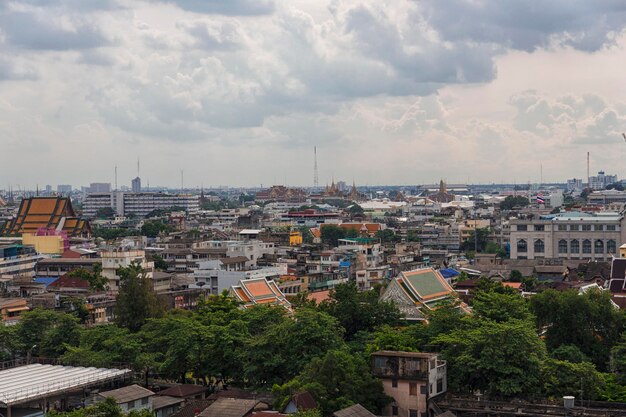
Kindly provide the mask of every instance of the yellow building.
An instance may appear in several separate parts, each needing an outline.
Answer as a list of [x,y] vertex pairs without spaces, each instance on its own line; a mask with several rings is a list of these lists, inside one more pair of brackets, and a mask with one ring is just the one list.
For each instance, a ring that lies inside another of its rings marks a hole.
[[22,236],[22,241],[23,245],[27,245],[34,246],[37,253],[43,254],[60,255],[64,253],[65,249],[65,244],[63,236],[58,235],[40,236],[28,233],[24,233]]
[[298,246],[302,245],[303,241],[303,237],[301,232],[297,231],[291,231],[289,237],[289,242],[290,246]]

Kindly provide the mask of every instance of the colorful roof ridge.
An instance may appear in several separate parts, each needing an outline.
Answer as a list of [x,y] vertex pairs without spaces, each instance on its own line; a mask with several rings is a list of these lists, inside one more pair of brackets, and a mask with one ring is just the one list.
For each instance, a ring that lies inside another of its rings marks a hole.
[[270,304],[281,305],[291,312],[291,305],[284,294],[273,280],[268,281],[264,278],[256,278],[254,279],[240,280],[238,285],[231,287],[231,295],[238,299],[242,303],[244,308],[248,308],[260,304]]
[[40,228],[56,229],[65,232],[70,236],[74,236],[90,234],[91,230],[89,224],[84,220],[77,217],[72,207],[70,199],[66,197],[31,197],[22,200],[16,217],[12,220],[6,223],[0,231],[0,235],[19,235],[25,233],[36,233]]

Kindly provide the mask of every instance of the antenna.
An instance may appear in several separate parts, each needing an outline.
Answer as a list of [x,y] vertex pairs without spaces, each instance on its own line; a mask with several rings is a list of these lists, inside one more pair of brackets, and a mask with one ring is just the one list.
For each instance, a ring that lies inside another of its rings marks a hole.
[[117,191],[118,187],[118,178],[117,167],[117,163],[115,166],[115,187],[114,191]]
[[588,178],[587,187],[589,188],[591,187],[590,180],[590,152],[587,152],[587,180]]
[[314,187],[317,188],[318,188],[319,184],[318,177],[318,172],[317,157],[316,146],[314,146]]
[[184,171],[182,170],[180,171],[181,177],[181,193],[183,192],[184,188]]
[[539,183],[540,189],[543,184],[543,172],[542,163],[540,160],[540,185]]
[[137,160],[137,175],[139,178],[140,174],[140,160],[138,155]]

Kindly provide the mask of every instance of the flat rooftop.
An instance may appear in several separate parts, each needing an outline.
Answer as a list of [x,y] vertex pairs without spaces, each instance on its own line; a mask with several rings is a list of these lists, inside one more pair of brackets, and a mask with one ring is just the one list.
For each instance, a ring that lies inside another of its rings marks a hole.
[[11,406],[53,396],[83,388],[94,386],[116,380],[120,380],[131,374],[132,370],[124,369],[114,369],[77,367],[54,365],[32,364],[0,371],[0,406]]

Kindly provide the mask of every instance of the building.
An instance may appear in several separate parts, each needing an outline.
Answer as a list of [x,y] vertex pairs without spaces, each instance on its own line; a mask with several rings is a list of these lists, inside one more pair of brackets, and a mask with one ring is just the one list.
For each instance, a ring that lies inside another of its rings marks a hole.
[[429,403],[430,399],[447,391],[447,373],[446,362],[440,359],[436,353],[426,353],[391,351],[380,351],[372,354],[373,362],[373,374],[382,380],[385,393],[393,398],[392,402],[383,409],[382,416],[411,417],[429,417]]
[[32,246],[25,246],[17,244],[12,244],[8,245],[0,245],[0,277],[5,276],[34,276],[35,266],[43,257],[42,255],[38,254]]
[[30,310],[27,304],[27,300],[24,298],[0,298],[0,325],[10,325],[17,324],[20,318],[22,313]]
[[86,192],[91,193],[101,193],[110,192],[111,190],[111,184],[109,183],[90,183],[90,186],[86,188]]
[[132,411],[149,410],[153,410],[153,406],[152,402],[155,393],[138,385],[134,384],[129,386],[109,391],[102,392],[98,394],[101,399],[113,398],[122,411],[122,412],[126,414]]
[[88,222],[76,216],[69,197],[31,197],[22,200],[16,217],[4,225],[3,229],[0,229],[0,235],[9,236],[16,236],[25,233],[35,234],[42,229],[54,229],[59,232],[63,232],[72,237],[81,236],[85,237],[91,235],[91,229]]
[[69,196],[72,192],[72,187],[71,185],[63,184],[57,186],[57,193],[62,196]]
[[245,280],[261,278],[268,280],[278,280],[281,275],[287,274],[287,264],[274,267],[267,267],[255,269],[248,269],[244,266],[248,258],[242,257],[236,257],[234,258],[224,258],[217,260],[201,262],[198,268],[193,273],[195,284],[189,286],[192,288],[202,288],[210,294],[218,295],[223,291],[229,289],[240,281]]
[[599,171],[597,176],[589,176],[589,182],[588,187],[594,190],[602,190],[610,184],[616,183],[618,180],[616,175],[606,175],[604,171]]
[[128,216],[132,214],[138,216],[145,216],[155,210],[165,210],[175,208],[179,208],[189,213],[196,213],[199,209],[199,196],[188,194],[173,194],[146,192],[129,192],[117,191],[115,192],[91,193],[86,195],[83,204],[83,216],[90,218],[95,217],[98,211],[103,208],[112,208],[118,216]]
[[[449,300],[455,298],[455,292],[445,279],[440,272],[431,268],[424,268],[411,271],[401,272],[399,276],[391,280],[381,297],[381,301],[393,301],[407,320],[424,320],[426,311],[435,309],[439,303],[445,300]],[[462,304],[461,308],[466,308]]]
[[46,258],[38,261],[35,266],[35,276],[39,278],[59,278],[67,273],[77,269],[81,269],[93,270],[94,265],[103,263],[100,258]]
[[335,417],[376,417],[376,415],[372,413],[360,404],[355,404],[348,407],[334,412],[332,416]]
[[230,290],[230,294],[243,304],[244,309],[257,305],[279,305],[291,312],[291,304],[286,298],[284,294],[273,280],[268,281],[264,278],[255,278],[253,279],[243,280],[239,281],[239,285],[232,286]]
[[152,280],[154,272],[154,262],[148,262],[146,259],[144,250],[133,250],[125,251],[121,250],[119,251],[105,251],[101,253],[102,261],[102,276],[106,277],[109,281],[109,289],[114,292],[119,291],[120,278],[117,274],[117,270],[121,267],[128,267],[133,263],[138,263],[144,270],[146,278]]
[[582,179],[578,179],[574,178],[572,179],[568,179],[567,182],[566,188],[567,192],[573,192],[582,191],[583,187],[583,183]]
[[598,205],[607,205],[615,203],[626,203],[626,191],[620,191],[612,189],[613,190],[601,190],[595,191],[591,193],[587,196],[587,200],[589,204]]
[[59,232],[54,229],[41,229],[36,233],[26,233],[22,235],[22,243],[25,245],[33,246],[38,253],[47,255],[60,256],[69,249],[69,241],[67,235],[63,232]]
[[132,192],[136,193],[140,193],[141,191],[141,181],[140,177],[135,177],[131,182],[131,188]]
[[595,213],[573,212],[560,213],[542,216],[536,220],[525,220],[519,219],[510,221],[510,255],[511,259],[523,259],[556,258],[582,260],[607,260],[617,253],[617,248],[626,241],[626,229],[624,229],[624,215],[616,212],[599,212]]

